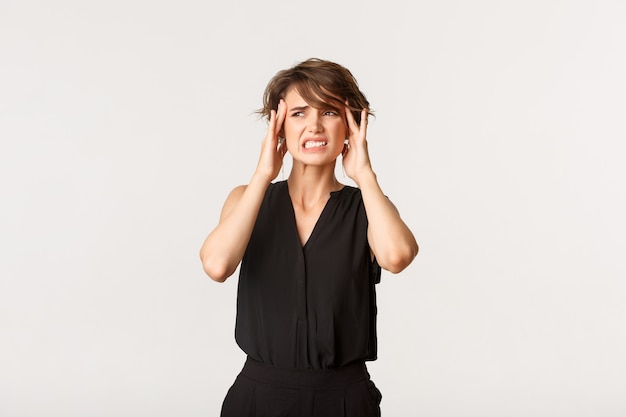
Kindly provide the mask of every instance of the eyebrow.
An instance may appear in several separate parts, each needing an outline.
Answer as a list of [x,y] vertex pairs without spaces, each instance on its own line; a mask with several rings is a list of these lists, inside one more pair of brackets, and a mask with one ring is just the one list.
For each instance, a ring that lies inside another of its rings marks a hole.
[[[302,111],[312,108],[308,105],[303,105],[305,106],[299,106],[291,108],[287,111],[291,112]],[[339,112],[340,110],[339,108],[335,107],[336,106],[329,105],[326,109]]]

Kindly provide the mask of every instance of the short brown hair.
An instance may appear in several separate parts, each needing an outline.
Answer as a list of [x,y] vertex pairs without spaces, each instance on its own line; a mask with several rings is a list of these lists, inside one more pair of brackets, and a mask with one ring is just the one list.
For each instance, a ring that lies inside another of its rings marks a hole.
[[336,63],[315,58],[311,58],[296,65],[289,69],[279,71],[268,83],[263,96],[263,107],[257,111],[260,117],[270,118],[270,110],[277,109],[280,100],[293,88],[312,106],[320,108],[331,105],[336,111],[344,108],[346,100],[357,123],[361,123],[361,110],[366,109],[369,114],[373,114],[369,107],[369,103],[365,96],[359,89],[357,81],[348,69]]

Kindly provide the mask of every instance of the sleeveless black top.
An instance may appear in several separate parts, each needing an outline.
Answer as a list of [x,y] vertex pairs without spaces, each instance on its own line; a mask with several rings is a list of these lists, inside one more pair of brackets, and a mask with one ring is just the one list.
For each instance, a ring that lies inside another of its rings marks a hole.
[[297,231],[294,211],[286,181],[271,183],[265,195],[247,248],[240,269],[235,336],[238,344],[249,357],[263,363],[278,367],[304,369],[323,369],[340,367],[356,361],[375,360],[377,355],[375,284],[380,281],[381,268],[371,257],[367,236],[367,219],[359,188],[346,186],[338,192],[332,192],[307,242],[302,247]]

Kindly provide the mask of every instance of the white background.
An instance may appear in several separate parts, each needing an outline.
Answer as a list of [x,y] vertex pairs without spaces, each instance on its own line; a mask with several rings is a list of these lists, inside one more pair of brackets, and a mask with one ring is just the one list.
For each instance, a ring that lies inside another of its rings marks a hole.
[[312,56],[333,60],[351,69],[377,113],[368,131],[373,164],[385,193],[395,202],[422,248],[415,262],[397,277],[385,272],[379,291],[379,360],[369,368],[383,395],[384,416],[456,417],[461,416],[626,416],[626,269],[625,265],[626,3],[622,1],[230,1],[0,1],[0,278],[0,413],[1,417],[66,416],[217,416],[224,395],[245,360],[233,337],[237,277],[219,285],[204,277],[197,252],[205,236],[215,226],[223,201],[231,187],[249,181],[266,126],[253,115],[267,82],[278,71]]

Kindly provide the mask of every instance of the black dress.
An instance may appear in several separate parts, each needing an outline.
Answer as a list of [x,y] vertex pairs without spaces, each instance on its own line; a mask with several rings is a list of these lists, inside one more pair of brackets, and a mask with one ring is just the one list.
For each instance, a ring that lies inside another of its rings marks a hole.
[[373,387],[363,363],[377,358],[375,283],[380,282],[381,268],[371,257],[367,236],[367,218],[360,190],[349,186],[331,194],[307,242],[302,247],[297,230],[294,211],[286,181],[270,184],[266,192],[247,248],[240,269],[235,336],[238,344],[256,366],[265,366],[269,369],[302,371],[339,370],[357,367],[368,378],[364,383],[369,386],[369,400],[380,401],[380,393]]

